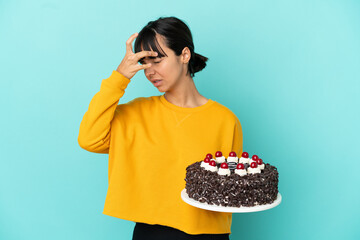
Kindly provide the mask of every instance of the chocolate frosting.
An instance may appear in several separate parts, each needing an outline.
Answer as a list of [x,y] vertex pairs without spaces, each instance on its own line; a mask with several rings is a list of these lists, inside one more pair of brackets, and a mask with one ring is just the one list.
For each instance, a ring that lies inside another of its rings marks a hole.
[[276,200],[278,192],[278,173],[277,168],[267,163],[261,173],[249,174],[242,176],[234,173],[234,165],[230,166],[231,176],[224,175],[220,175],[216,172],[212,172],[200,167],[201,161],[189,165],[186,169],[186,184],[185,189],[189,197],[203,203],[205,202],[211,205],[216,205],[228,207],[239,207],[243,206],[248,207],[272,203]]

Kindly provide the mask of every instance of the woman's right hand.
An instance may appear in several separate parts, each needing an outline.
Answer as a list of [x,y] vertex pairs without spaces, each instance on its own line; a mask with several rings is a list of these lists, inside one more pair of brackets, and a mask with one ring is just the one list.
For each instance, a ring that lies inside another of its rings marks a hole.
[[117,68],[116,72],[117,71],[126,77],[126,78],[131,79],[139,70],[149,68],[151,65],[151,63],[141,65],[137,62],[142,58],[143,58],[147,56],[151,57],[155,57],[157,56],[157,52],[153,51],[143,51],[136,53],[133,52],[132,47],[132,43],[134,39],[138,36],[138,33],[134,33],[126,42],[126,52],[125,56],[118,67]]

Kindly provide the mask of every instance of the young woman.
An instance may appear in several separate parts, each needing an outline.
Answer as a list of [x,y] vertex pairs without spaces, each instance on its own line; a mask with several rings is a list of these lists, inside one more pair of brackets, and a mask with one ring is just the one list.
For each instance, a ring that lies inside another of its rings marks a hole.
[[[92,152],[109,154],[109,185],[103,213],[115,217],[136,222],[132,239],[228,239],[231,231],[232,214],[204,210],[189,205],[182,201],[180,194],[185,185],[186,166],[204,158],[207,153],[222,151],[224,155],[234,151],[238,154],[242,154],[242,132],[240,122],[233,112],[219,103],[205,97],[198,92],[193,79],[195,73],[202,70],[206,65],[207,58],[195,53],[191,32],[184,22],[173,16],[150,21],[140,32],[132,35],[126,43],[126,54],[117,69],[113,71],[110,77],[103,80],[99,92],[93,97],[80,125],[78,141],[81,147]],[[136,98],[126,103],[118,104],[133,76],[143,68],[145,76],[163,95]],[[136,37],[134,52],[131,45]],[[213,83],[221,82],[221,78]]]

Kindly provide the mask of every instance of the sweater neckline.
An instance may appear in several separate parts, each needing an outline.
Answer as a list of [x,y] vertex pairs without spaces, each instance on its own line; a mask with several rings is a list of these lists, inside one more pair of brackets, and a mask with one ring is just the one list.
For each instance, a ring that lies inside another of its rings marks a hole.
[[204,104],[200,106],[196,107],[189,108],[183,107],[178,106],[169,102],[164,96],[165,95],[160,95],[160,101],[167,107],[172,109],[176,111],[185,112],[195,112],[203,110],[207,108],[212,105],[215,101],[211,100],[213,99],[208,99],[208,101]]

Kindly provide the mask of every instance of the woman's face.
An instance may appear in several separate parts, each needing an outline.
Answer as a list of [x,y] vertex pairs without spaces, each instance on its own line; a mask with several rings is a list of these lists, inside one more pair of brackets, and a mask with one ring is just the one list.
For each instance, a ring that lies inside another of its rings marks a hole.
[[[151,63],[151,67],[144,69],[144,73],[147,79],[161,92],[165,92],[170,91],[174,89],[178,86],[181,81],[181,79],[185,77],[187,71],[188,63],[190,57],[186,57],[190,54],[188,48],[185,48],[183,52],[180,56],[176,56],[174,51],[166,47],[165,43],[162,37],[158,34],[156,34],[157,40],[167,56],[161,57],[162,58],[157,57],[153,59],[147,57],[143,59],[142,63],[144,64]],[[159,82],[155,82],[156,80],[160,80]]]

